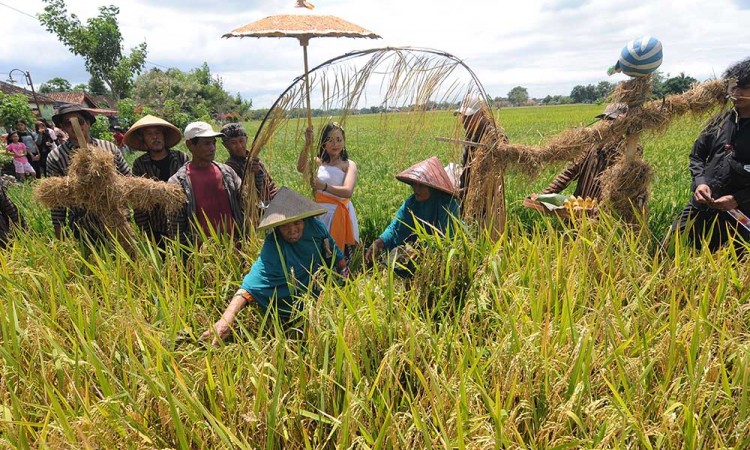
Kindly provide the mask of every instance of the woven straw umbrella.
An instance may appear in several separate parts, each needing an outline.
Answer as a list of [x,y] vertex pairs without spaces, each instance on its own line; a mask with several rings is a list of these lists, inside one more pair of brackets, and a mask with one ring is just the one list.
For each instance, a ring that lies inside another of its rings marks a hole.
[[[340,37],[380,39],[380,36],[366,29],[337,17],[326,15],[275,15],[245,25],[223,35],[224,38],[237,37],[243,38],[248,37],[290,37],[297,38],[303,48],[305,89],[308,126],[312,128],[312,118],[310,102],[310,88],[308,74],[308,62],[307,47],[310,39],[317,37]],[[309,178],[312,179],[312,166],[308,164]],[[310,155],[309,148],[306,148],[306,154]],[[253,149],[257,152],[260,149]]]

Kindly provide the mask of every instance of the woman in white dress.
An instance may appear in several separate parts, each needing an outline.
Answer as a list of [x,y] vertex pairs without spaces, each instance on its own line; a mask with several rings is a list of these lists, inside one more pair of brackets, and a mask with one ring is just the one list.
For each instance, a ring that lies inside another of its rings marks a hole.
[[[331,122],[324,127],[321,133],[316,161],[318,165],[317,176],[313,178],[311,185],[316,191],[315,201],[326,209],[327,213],[318,217],[323,222],[341,250],[348,254],[359,241],[359,233],[357,217],[354,207],[350,200],[353,194],[357,177],[357,167],[354,161],[349,159],[345,144],[345,131],[337,122]],[[298,158],[297,169],[300,173],[306,173],[308,161],[303,149]],[[311,126],[305,131],[306,149],[311,146],[313,138],[313,130]]]

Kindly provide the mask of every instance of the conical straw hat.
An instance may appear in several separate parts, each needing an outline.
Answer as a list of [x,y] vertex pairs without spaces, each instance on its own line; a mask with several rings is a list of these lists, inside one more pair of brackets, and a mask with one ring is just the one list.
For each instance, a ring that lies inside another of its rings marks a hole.
[[164,135],[165,143],[165,148],[171,148],[178,144],[182,138],[182,133],[177,127],[163,119],[150,115],[146,115],[133,124],[124,136],[124,141],[127,146],[132,149],[144,151],[149,149],[143,141],[142,134],[137,131],[151,126],[157,126],[162,127]]
[[437,157],[431,157],[412,166],[396,176],[398,180],[408,184],[419,183],[452,195],[456,194],[455,190],[451,181],[444,169],[442,164]]
[[273,227],[326,213],[326,209],[305,197],[291,190],[287,187],[281,187],[264,212],[263,217],[258,227],[259,230]]

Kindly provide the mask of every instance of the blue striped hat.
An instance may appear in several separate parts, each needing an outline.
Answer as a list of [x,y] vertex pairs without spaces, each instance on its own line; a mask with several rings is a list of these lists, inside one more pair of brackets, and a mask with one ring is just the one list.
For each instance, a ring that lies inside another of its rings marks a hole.
[[658,39],[650,36],[644,36],[628,43],[622,50],[619,58],[612,71],[613,72],[621,72],[627,75],[635,77],[644,77],[657,70],[660,66],[663,59],[662,44]]

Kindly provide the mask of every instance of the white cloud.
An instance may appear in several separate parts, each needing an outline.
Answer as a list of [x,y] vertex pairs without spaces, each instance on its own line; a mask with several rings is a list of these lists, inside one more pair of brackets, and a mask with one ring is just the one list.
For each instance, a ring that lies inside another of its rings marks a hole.
[[[710,2],[695,0],[528,0],[517,2],[490,0],[383,0],[375,1],[313,0],[317,7],[313,13],[337,15],[381,34],[385,38],[379,41],[323,38],[312,40],[309,47],[310,67],[351,50],[385,46],[410,46],[440,49],[461,58],[473,69],[491,96],[504,96],[514,85],[526,86],[532,96],[568,94],[574,85],[594,83],[607,79],[606,69],[614,63],[624,43],[633,38],[648,34],[662,39],[665,55],[662,71],[673,74],[684,72],[701,80],[722,72],[730,63],[750,56],[750,42],[742,38],[750,13],[744,0],[714,0]],[[68,0],[69,10],[83,20],[96,15],[98,6],[117,3],[121,12],[119,19],[126,50],[145,40],[149,48],[148,62],[189,70],[207,61],[213,73],[221,76],[227,89],[252,99],[256,107],[269,106],[302,70],[302,50],[295,39],[221,39],[221,35],[239,26],[275,13],[307,13],[293,8],[293,0],[231,0],[211,6],[196,0],[136,0],[118,3],[110,0]],[[36,85],[58,75],[66,78],[74,84],[88,80],[81,58],[75,57],[34,19],[0,5],[6,27],[0,45],[0,74],[16,67],[31,71]],[[39,0],[6,0],[2,3],[32,15],[42,11],[44,4]]]

